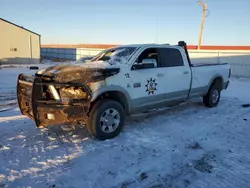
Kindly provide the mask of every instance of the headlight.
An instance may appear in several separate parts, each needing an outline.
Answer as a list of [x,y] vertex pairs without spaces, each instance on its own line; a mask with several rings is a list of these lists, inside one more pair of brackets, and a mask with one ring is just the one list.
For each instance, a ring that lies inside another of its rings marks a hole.
[[65,88],[61,88],[59,92],[60,92],[61,99],[64,100],[68,100],[79,99],[77,100],[83,99],[87,99],[88,96],[86,92],[84,92],[83,88],[79,87],[69,87]]

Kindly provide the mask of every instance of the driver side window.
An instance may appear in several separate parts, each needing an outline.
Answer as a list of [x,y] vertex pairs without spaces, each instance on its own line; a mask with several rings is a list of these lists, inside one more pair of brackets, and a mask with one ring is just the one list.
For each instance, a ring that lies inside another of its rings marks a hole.
[[136,62],[137,64],[148,63],[152,63],[156,66],[153,67],[157,67],[158,65],[158,56],[157,49],[155,48],[149,48],[145,50],[144,50],[137,59]]
[[144,69],[148,69],[157,68],[159,64],[158,61],[158,52],[156,48],[149,48],[145,50],[139,55],[139,56],[136,60],[131,69],[131,70]]

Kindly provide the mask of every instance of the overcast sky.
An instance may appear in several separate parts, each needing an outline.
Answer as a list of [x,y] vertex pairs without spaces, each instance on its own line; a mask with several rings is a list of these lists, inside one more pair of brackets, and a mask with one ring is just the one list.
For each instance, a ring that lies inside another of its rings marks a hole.
[[[197,44],[202,8],[197,4],[197,0],[98,0],[0,0],[0,17],[8,20],[42,35],[42,44],[68,44],[91,43],[121,44],[138,43],[171,43],[175,44],[179,40],[184,40],[191,44]],[[208,45],[250,45],[250,0],[203,0],[206,4],[210,12],[209,16],[206,18],[203,36],[203,44]]]

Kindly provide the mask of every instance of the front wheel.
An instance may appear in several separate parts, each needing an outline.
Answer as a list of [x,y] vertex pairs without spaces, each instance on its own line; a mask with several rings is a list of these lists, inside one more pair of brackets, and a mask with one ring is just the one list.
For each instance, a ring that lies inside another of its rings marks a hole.
[[124,109],[121,104],[113,100],[105,99],[104,99],[95,103],[89,115],[89,118],[87,123],[87,127],[90,133],[95,137],[101,140],[109,139],[113,138],[118,135],[121,131],[124,123],[125,115]]
[[218,102],[219,104],[220,98],[220,92],[221,92],[219,88],[216,84],[213,84],[210,88],[207,94],[203,97],[203,101],[204,105],[211,108],[217,106]]

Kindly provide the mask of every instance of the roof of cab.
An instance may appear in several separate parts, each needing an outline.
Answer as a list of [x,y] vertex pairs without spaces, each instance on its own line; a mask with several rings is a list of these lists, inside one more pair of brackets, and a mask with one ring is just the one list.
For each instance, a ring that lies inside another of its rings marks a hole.
[[168,47],[181,48],[180,46],[176,45],[162,44],[158,44],[153,43],[149,44],[136,44],[126,45],[122,45],[114,47],[112,48],[127,47],[134,47],[138,48],[145,47]]

